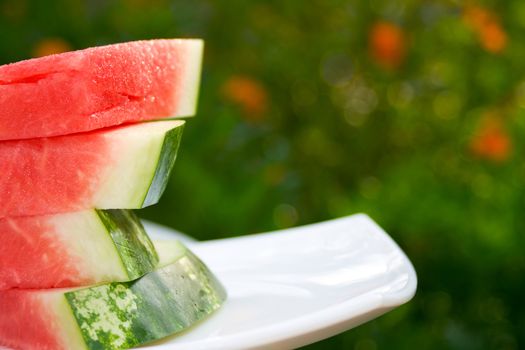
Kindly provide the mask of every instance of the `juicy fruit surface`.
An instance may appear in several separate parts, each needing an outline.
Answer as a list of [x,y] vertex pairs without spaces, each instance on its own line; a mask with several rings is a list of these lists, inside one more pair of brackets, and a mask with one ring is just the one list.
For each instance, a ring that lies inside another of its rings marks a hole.
[[[136,124],[65,136],[12,141],[0,141],[0,162],[2,173],[0,177],[0,217],[40,215],[89,209],[97,207],[102,209],[125,208],[143,208],[145,196],[155,199],[146,204],[153,204],[158,200],[164,187],[155,186],[154,194],[149,193],[163,152],[169,151],[174,159],[181,136],[183,121],[162,121]],[[172,149],[163,148],[165,139],[175,138],[176,142],[170,142]],[[162,175],[168,178],[171,167]]]
[[54,225],[46,218],[24,218],[19,220],[9,219],[0,219],[0,235],[2,242],[0,246],[0,290],[16,287],[24,287],[28,288],[47,285],[51,287],[78,283],[83,284],[87,282],[76,264],[71,263],[72,259],[64,242],[57,239]]
[[52,215],[0,219],[0,290],[15,288],[39,288],[76,287],[105,282],[133,280],[155,269],[158,263],[158,255],[137,217],[129,210],[91,210],[80,212]]
[[10,216],[35,215],[61,212],[69,210],[73,211],[89,208],[89,203],[102,179],[104,172],[115,160],[111,150],[111,139],[106,137],[101,133],[94,134],[62,137],[0,142],[0,162],[3,174],[0,178],[0,217]]
[[[55,350],[64,348],[60,338],[58,337],[60,325],[53,312],[42,302],[37,293],[28,292],[21,292],[16,290],[0,292],[0,310],[3,312],[0,315],[0,346],[6,346],[13,349]],[[12,316],[3,318],[2,314]]]
[[126,122],[156,119],[173,116],[185,116],[193,114],[202,48],[202,40],[181,39],[140,41],[97,47],[18,62],[0,67],[0,140],[19,139],[69,134],[116,125]]

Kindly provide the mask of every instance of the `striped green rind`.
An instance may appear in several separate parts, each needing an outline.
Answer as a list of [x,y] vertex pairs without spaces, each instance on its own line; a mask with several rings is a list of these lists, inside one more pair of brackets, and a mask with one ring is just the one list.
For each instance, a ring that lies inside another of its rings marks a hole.
[[171,171],[175,162],[183,131],[184,125],[175,128],[166,133],[159,156],[156,168],[149,188],[142,205],[144,207],[154,204],[158,202],[167,185]]
[[152,271],[157,267],[159,260],[157,253],[153,245],[139,219],[131,210],[114,209],[112,210],[96,210],[97,214],[111,236],[112,241],[119,256],[122,263],[123,270],[127,272],[128,280],[134,280]]
[[72,311],[88,349],[124,349],[160,339],[179,332],[195,324],[219,308],[227,296],[222,286],[206,266],[196,256],[186,249],[183,255],[173,262],[152,272],[133,282],[113,283],[67,292],[65,297]]

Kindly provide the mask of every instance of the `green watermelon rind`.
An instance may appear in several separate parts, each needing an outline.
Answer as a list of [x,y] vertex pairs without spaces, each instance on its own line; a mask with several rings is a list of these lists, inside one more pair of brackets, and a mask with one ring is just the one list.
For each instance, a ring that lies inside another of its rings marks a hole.
[[115,209],[109,210],[96,210],[97,215],[111,237],[111,240],[120,259],[122,269],[127,275],[127,280],[134,280],[154,270],[157,266],[159,262],[159,258],[152,242],[148,236],[138,217],[131,210]]
[[201,321],[219,308],[226,298],[226,291],[206,265],[181,245],[182,253],[176,261],[159,268],[135,281],[129,282],[112,283],[66,292],[64,296],[81,333],[85,344],[75,344],[78,348],[85,347],[90,350],[101,349],[124,349],[155,341],[182,331]]
[[157,203],[162,195],[166,187],[176,159],[184,128],[184,124],[168,131],[165,136],[160,150],[156,167],[151,177],[151,181],[147,192],[142,201],[142,207],[146,207]]
[[109,134],[105,135],[112,145],[110,165],[106,169],[90,203],[91,207],[102,209],[114,209],[118,208],[133,209],[139,209],[157,203],[165,189],[178,152],[182,133],[185,122],[180,120],[161,120],[159,121],[150,121],[114,129]]

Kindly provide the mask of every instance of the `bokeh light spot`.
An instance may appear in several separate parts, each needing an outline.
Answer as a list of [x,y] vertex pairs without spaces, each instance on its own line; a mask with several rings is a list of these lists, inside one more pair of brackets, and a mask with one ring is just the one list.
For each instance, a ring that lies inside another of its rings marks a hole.
[[360,181],[359,186],[359,191],[362,196],[367,199],[371,199],[375,198],[379,194],[381,187],[381,183],[376,177],[371,176],[367,177],[366,177]]
[[293,84],[292,89],[292,100],[294,104],[301,107],[305,107],[313,105],[316,102],[318,93],[315,84],[309,81],[303,80],[298,80]]
[[40,57],[66,52],[72,50],[72,48],[68,42],[63,39],[59,38],[48,38],[41,41],[34,47],[33,52],[33,57]]
[[252,121],[256,121],[261,120],[268,107],[268,95],[264,86],[258,81],[253,78],[246,76],[232,76],[223,84],[221,90],[224,97],[229,101],[240,106],[246,119]]
[[393,23],[385,21],[379,21],[374,24],[370,30],[369,37],[369,52],[373,59],[382,67],[388,69],[397,69],[403,62],[406,55],[406,36],[401,27]]
[[517,86],[515,90],[515,94],[516,102],[520,108],[525,108],[525,81],[521,81]]
[[[359,125],[363,124],[359,122],[355,123],[352,121],[355,115],[356,114],[363,115],[367,115],[373,112],[376,108],[378,104],[378,96],[376,92],[372,87],[368,86],[364,80],[360,78],[355,78],[348,84],[338,88],[335,88],[332,92],[332,100],[336,106],[342,107],[345,111],[345,119],[353,126]],[[356,120],[360,120],[364,121],[365,118],[361,117],[356,117]]]
[[269,165],[269,166],[265,168],[264,174],[264,178],[265,182],[266,183],[271,186],[275,186],[281,184],[285,177],[286,173],[286,169],[283,165],[277,164],[273,165]]
[[367,338],[363,338],[365,339],[359,339],[356,343],[354,349],[357,350],[375,350],[377,349],[377,345],[375,341],[373,339]]
[[437,291],[427,296],[425,300],[425,310],[428,315],[433,318],[440,318],[447,315],[451,311],[452,303],[451,296],[447,293],[443,291]]
[[16,21],[22,20],[27,11],[27,0],[6,0],[1,3],[0,8],[1,14],[11,20]]
[[363,125],[366,121],[368,117],[369,116],[365,114],[361,114],[357,113],[350,109],[346,109],[344,112],[344,117],[346,122],[350,125],[354,127],[359,127]]
[[497,15],[489,9],[478,5],[469,5],[465,7],[463,14],[463,21],[475,32],[482,47],[487,51],[493,53],[500,53],[507,47],[507,35]]
[[488,174],[480,173],[481,174],[476,174],[474,178],[471,183],[473,193],[480,198],[487,199],[491,197],[493,193],[494,186],[492,178]]
[[393,83],[388,86],[387,91],[387,97],[388,101],[393,107],[400,108],[404,108],[408,106],[412,101],[414,97],[415,93],[413,86],[407,82],[402,82],[400,83]]
[[275,207],[273,216],[276,227],[281,228],[285,228],[293,226],[297,223],[298,219],[298,213],[295,207],[289,204],[283,203]]
[[500,119],[489,115],[483,121],[471,141],[470,146],[471,151],[477,156],[483,158],[496,162],[501,162],[506,160],[509,158],[512,148],[511,139],[504,128]]
[[321,65],[321,73],[322,77],[327,84],[333,86],[340,86],[350,81],[352,77],[353,72],[353,68],[351,58],[345,54],[340,53],[328,55],[324,60]]
[[461,96],[457,94],[452,91],[445,91],[440,93],[434,98],[433,103],[433,109],[434,113],[438,118],[448,120],[457,117],[461,110],[463,103]]

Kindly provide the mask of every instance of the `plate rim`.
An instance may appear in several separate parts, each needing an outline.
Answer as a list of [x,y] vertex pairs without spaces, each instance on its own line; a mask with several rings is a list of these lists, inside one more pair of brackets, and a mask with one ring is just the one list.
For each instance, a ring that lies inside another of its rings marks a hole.
[[[281,230],[236,237],[202,241],[189,241],[190,249],[221,244],[225,241],[239,241],[255,239],[263,235],[276,234],[281,235],[298,231],[308,228],[316,228],[346,221],[354,223],[360,221],[388,242],[400,257],[407,274],[407,279],[403,286],[384,292],[370,291],[337,304],[302,316],[295,317],[283,322],[220,337],[220,346],[216,346],[217,338],[212,338],[169,344],[157,344],[144,347],[150,349],[253,349],[270,346],[280,348],[286,348],[305,345],[329,337],[379,316],[411,300],[417,291],[417,275],[412,263],[404,252],[388,233],[366,214],[359,213],[343,217],[311,224]],[[170,228],[163,226],[168,231],[175,231]],[[365,305],[360,310],[358,305]],[[159,228],[163,225],[154,224]]]

